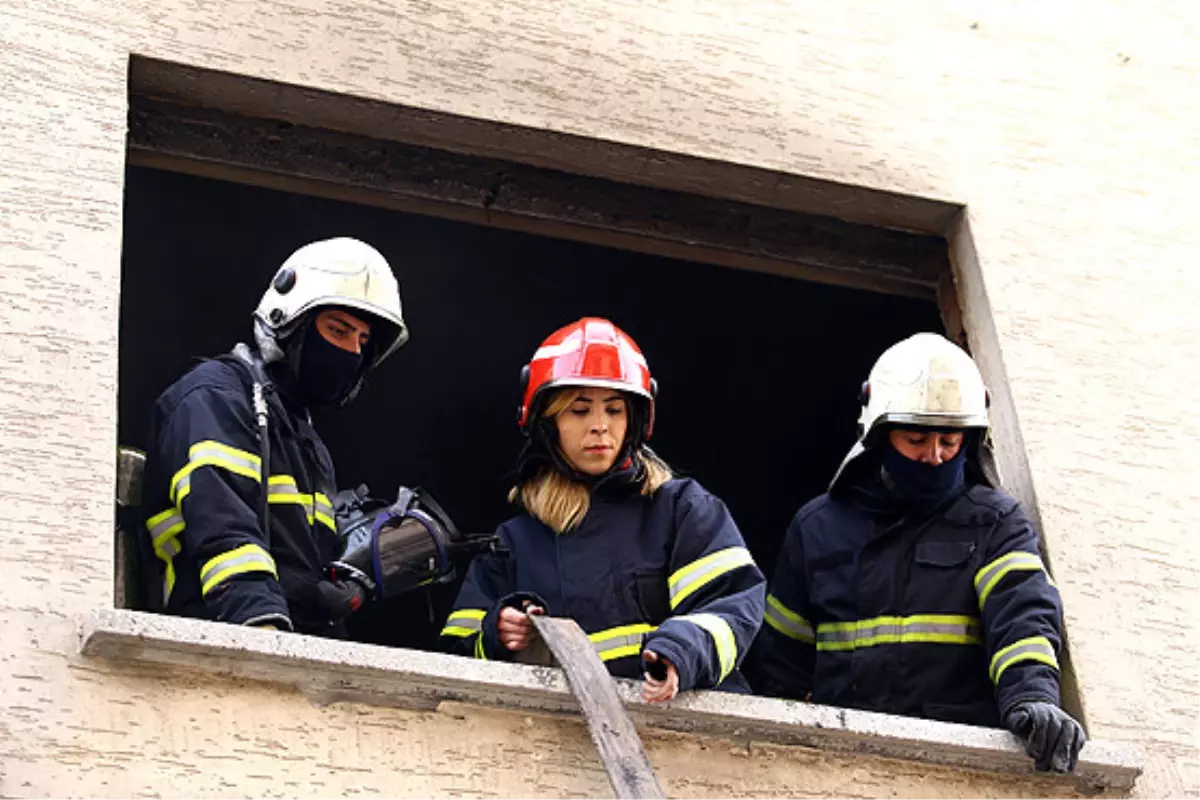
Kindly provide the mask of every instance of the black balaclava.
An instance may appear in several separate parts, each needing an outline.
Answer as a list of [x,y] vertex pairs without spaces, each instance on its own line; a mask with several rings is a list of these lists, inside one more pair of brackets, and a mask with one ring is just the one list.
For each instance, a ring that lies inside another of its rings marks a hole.
[[307,320],[292,336],[288,348],[289,371],[305,404],[311,406],[335,406],[348,399],[357,388],[362,376],[366,353],[354,353],[338,347],[325,339],[318,329],[314,317]]
[[876,446],[881,465],[897,494],[918,510],[927,511],[933,509],[960,492],[965,480],[966,455],[970,442],[965,441],[955,456],[939,465],[932,465],[910,459],[896,450],[889,440],[885,439]]

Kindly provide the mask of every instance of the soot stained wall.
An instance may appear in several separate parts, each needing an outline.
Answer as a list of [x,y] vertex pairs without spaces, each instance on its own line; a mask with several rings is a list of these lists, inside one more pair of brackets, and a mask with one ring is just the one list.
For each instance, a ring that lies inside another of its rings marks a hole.
[[[768,573],[788,522],[800,504],[822,491],[854,437],[858,389],[875,357],[888,345],[918,330],[942,330],[936,308],[930,303],[262,189],[143,168],[130,168],[127,175],[120,332],[120,442],[145,448],[150,410],[156,395],[199,358],[217,354],[250,337],[250,314],[274,270],[298,246],[317,239],[347,234],[368,241],[388,258],[398,276],[412,340],[382,367],[352,407],[313,414],[332,452],[343,489],[365,481],[379,495],[392,496],[400,483],[428,488],[464,530],[490,530],[512,512],[504,499],[520,437],[515,425],[518,371],[549,332],[584,315],[606,316],[636,338],[661,386],[654,448],[679,471],[698,479],[728,504],[754,554]],[[357,636],[382,643],[429,647],[456,587],[451,584],[422,597],[403,598],[358,619]]]

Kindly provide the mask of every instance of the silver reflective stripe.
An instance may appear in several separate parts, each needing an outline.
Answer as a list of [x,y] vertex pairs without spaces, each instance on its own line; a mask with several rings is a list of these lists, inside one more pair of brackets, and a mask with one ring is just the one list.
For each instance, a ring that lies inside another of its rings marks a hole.
[[679,602],[708,582],[735,568],[754,563],[748,549],[741,547],[730,547],[699,559],[677,571],[669,580],[669,595],[672,608],[676,607]]
[[157,549],[160,555],[168,559],[172,558],[180,552],[182,548],[180,543],[177,538],[171,537],[161,544]]
[[916,615],[908,617],[882,617],[851,623],[821,623],[817,629],[817,646],[819,650],[843,650],[874,646],[882,644],[915,643],[975,644],[982,642],[979,619],[956,615]]
[[812,627],[801,618],[793,620],[784,615],[781,611],[772,605],[768,605],[765,610],[764,619],[769,625],[790,638],[809,643],[814,642],[814,633]]
[[260,461],[255,458],[248,458],[233,451],[233,448],[210,446],[200,443],[189,450],[189,463],[204,460],[217,463],[221,466],[229,466],[240,467],[253,472],[258,472],[260,468]]
[[334,511],[333,505],[322,497],[315,497],[314,503],[315,511],[320,513],[324,513],[332,518]]
[[269,556],[259,548],[255,547],[233,558],[219,557],[208,562],[200,574],[200,578],[202,585],[202,594],[212,588],[209,584],[222,574],[227,572],[230,576],[256,570],[265,571],[275,573],[274,565]]
[[153,542],[157,543],[161,536],[173,527],[184,524],[184,519],[179,513],[173,513],[162,519],[149,528],[149,533]]
[[272,476],[268,490],[268,495],[301,494],[297,485],[291,478],[285,481],[279,480],[276,476]]
[[446,627],[460,628],[472,632],[479,632],[482,628],[482,618],[476,618],[474,619],[463,616],[456,617],[452,615],[447,621]]
[[977,572],[974,579],[974,583],[981,610],[993,590],[1005,576],[1014,571],[1045,571],[1044,565],[1038,554],[1022,551],[1013,551],[995,559]]
[[645,633],[632,633],[630,634],[620,635],[597,641],[593,641],[593,645],[597,652],[603,658],[607,653],[609,658],[620,657],[612,652],[622,648],[635,646],[640,648],[645,637]]
[[606,661],[627,656],[636,655],[640,653],[645,636],[656,628],[646,623],[634,623],[587,634],[602,661]]
[[172,489],[172,500],[179,502],[176,498],[181,498],[186,496],[190,491],[190,486],[191,472],[189,472],[181,478]]
[[1002,649],[996,653],[991,662],[990,675],[993,682],[997,682],[1004,671],[1013,664],[1022,661],[1036,661],[1052,667],[1057,670],[1059,667],[1054,650],[1047,638],[1039,636],[1020,640]]

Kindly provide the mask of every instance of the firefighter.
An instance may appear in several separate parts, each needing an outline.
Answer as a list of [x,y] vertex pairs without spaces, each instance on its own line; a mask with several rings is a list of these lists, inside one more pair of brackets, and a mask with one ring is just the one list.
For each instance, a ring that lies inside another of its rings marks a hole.
[[[348,237],[306,244],[290,256],[277,271],[253,316],[255,346],[238,345],[231,353],[199,363],[156,400],[145,481],[146,557],[156,568],[148,589],[151,608],[173,614],[336,637],[345,635],[341,620],[349,610],[333,603],[321,570],[340,553],[331,497],[335,494],[334,470],[328,450],[310,421],[310,407],[346,405],[359,391],[365,376],[407,341],[397,282],[385,258],[371,246]],[[264,458],[270,467],[264,482]]]
[[998,488],[989,445],[988,395],[976,365],[960,347],[935,334],[922,333],[891,346],[876,362],[864,387],[858,438],[827,491],[801,508],[790,525],[771,583],[764,625],[747,663],[747,675],[760,693],[883,712],[993,727],[1002,724],[1023,738],[1038,770],[1073,771],[1085,737],[1081,726],[1059,707],[1062,612],[1060,596],[1041,559],[1037,532],[1017,502]]
[[572,617],[588,635],[612,675],[644,679],[643,698],[660,703],[695,687],[749,691],[738,667],[762,620],[766,585],[725,505],[693,479],[677,478],[646,444],[653,430],[656,388],[644,356],[630,337],[606,319],[585,318],[559,329],[544,341],[522,373],[523,394],[518,421],[527,441],[518,459],[517,484],[508,496],[520,513],[499,526],[497,546],[473,562],[442,635],[446,650],[485,659],[512,659],[535,643],[527,612]]

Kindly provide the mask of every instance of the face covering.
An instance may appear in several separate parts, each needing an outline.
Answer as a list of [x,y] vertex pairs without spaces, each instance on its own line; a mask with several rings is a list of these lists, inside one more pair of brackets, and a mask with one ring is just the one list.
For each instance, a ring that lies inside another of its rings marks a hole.
[[963,485],[967,446],[965,441],[955,457],[939,465],[932,465],[910,459],[897,451],[890,443],[885,441],[880,448],[880,460],[897,493],[918,510],[931,510],[958,492]]
[[335,405],[348,395],[359,379],[363,360],[362,354],[346,351],[327,341],[320,333],[315,325],[311,325],[306,332],[297,373],[297,383],[304,397],[311,405],[322,406]]

